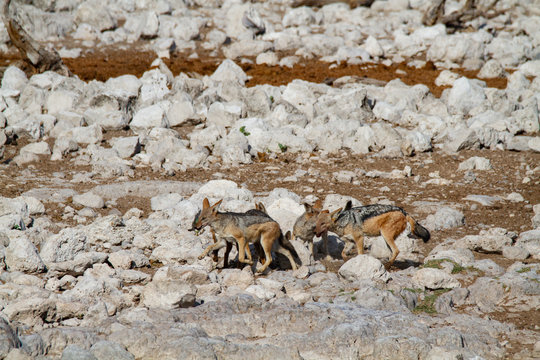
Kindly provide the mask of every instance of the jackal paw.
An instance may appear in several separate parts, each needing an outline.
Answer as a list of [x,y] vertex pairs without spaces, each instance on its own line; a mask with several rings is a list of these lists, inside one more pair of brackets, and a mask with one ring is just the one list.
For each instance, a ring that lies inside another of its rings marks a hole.
[[205,254],[202,254],[198,256],[198,260],[202,260],[205,256]]

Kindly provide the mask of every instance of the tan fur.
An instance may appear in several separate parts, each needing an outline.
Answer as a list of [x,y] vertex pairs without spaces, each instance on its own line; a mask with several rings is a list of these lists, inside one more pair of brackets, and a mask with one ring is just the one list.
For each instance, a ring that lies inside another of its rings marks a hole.
[[[405,216],[401,211],[391,211],[365,220],[360,228],[352,223],[347,224],[343,231],[345,237],[351,237],[356,245],[358,254],[364,254],[364,235],[371,236],[375,236],[382,235],[386,242],[392,251],[391,257],[385,267],[389,269],[399,254],[399,250],[395,244],[395,240],[406,228],[407,223],[411,224],[411,229],[414,229],[414,220],[409,215]],[[321,212],[317,220],[316,231],[318,233],[325,231],[332,231],[334,225],[341,210],[341,208],[331,213],[326,210]],[[348,241],[345,245],[341,255],[346,262],[348,259],[348,253],[354,245]]]
[[[264,257],[260,256],[261,261],[263,265],[257,272],[264,272],[272,262],[272,256],[271,252],[275,241],[279,239],[281,235],[281,230],[278,223],[270,219],[247,226],[243,227],[236,224],[243,224],[242,219],[251,218],[251,216],[260,216],[247,213],[242,214],[230,213],[220,213],[217,209],[222,200],[211,206],[206,198],[203,201],[203,207],[199,216],[194,223],[194,228],[198,229],[205,226],[210,226],[219,240],[207,247],[199,257],[200,260],[209,253],[224,246],[223,239],[234,239],[238,246],[238,262],[252,265],[253,263],[251,252],[249,249],[249,244],[253,244],[260,243]],[[257,209],[265,212],[264,206],[258,204]],[[297,268],[291,256],[293,269]],[[227,251],[225,256],[228,257]],[[262,220],[266,219],[262,216]]]

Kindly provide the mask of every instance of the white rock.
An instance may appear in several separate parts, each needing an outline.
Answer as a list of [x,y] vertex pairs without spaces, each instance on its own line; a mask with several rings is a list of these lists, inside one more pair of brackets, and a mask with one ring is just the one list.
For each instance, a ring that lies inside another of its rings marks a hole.
[[199,188],[197,193],[202,196],[204,196],[215,199],[231,199],[242,200],[248,202],[253,202],[253,194],[249,190],[245,189],[238,188],[238,186],[235,182],[228,180],[211,180]]
[[520,65],[519,69],[525,76],[536,77],[540,77],[540,60],[530,60]]
[[[204,249],[201,239],[186,230],[178,233],[165,232],[159,235],[159,245],[153,249],[149,260],[158,261],[164,264],[172,264],[183,263],[192,264],[198,261],[198,257]],[[186,219],[186,224],[183,224],[184,228],[189,228],[196,212],[193,215]]]
[[130,137],[122,137],[112,138],[110,141],[113,149],[117,151],[118,155],[122,158],[129,158],[136,154],[140,151],[141,147],[138,136],[132,136]]
[[109,254],[108,260],[115,269],[127,269],[144,267],[150,265],[149,261],[147,257],[140,253],[126,250],[121,250]]
[[272,43],[270,42],[259,40],[243,40],[241,41],[235,42],[227,47],[223,48],[223,52],[225,56],[229,59],[235,59],[242,56],[251,57],[255,57],[262,53],[269,51],[273,48]]
[[89,108],[84,112],[83,117],[85,122],[89,125],[97,124],[101,127],[106,130],[120,130],[124,128],[128,123],[129,119],[123,111],[118,110],[118,105],[115,100],[103,103],[98,106]]
[[425,258],[424,263],[426,263],[432,260],[438,260],[447,259],[451,260],[460,265],[465,267],[473,264],[475,260],[474,255],[471,250],[463,248],[456,248],[458,249],[439,250],[435,249]]
[[449,130],[448,135],[448,141],[444,145],[444,149],[449,152],[454,153],[463,150],[470,149],[474,149],[479,147],[479,141],[478,136],[475,130],[465,127],[457,127],[459,128]]
[[22,91],[28,82],[27,76],[22,70],[15,66],[9,66],[4,72],[1,83],[2,89],[8,89],[13,90]]
[[520,246],[504,246],[502,249],[502,255],[506,258],[512,260],[523,260],[527,259],[530,255],[529,251],[528,251],[524,248]]
[[242,20],[245,13],[249,10],[250,6],[249,4],[232,4],[228,10],[226,14],[226,24],[225,29],[226,35],[232,38],[239,39],[249,39],[253,37],[253,33],[242,24]]
[[469,249],[474,251],[497,252],[502,252],[503,247],[512,246],[513,240],[509,233],[507,235],[504,229],[494,228],[488,231],[482,230],[479,235],[468,235],[456,241],[455,246]]
[[460,163],[458,169],[463,171],[464,170],[489,170],[493,169],[493,168],[489,159],[481,157],[474,156]]
[[534,216],[532,220],[533,227],[537,228],[540,227],[540,204],[537,204],[533,206]]
[[51,153],[48,143],[43,141],[43,142],[30,143],[22,148],[21,148],[20,152],[23,153],[28,153],[38,155],[50,155]]
[[206,19],[198,17],[183,16],[180,20],[176,25],[172,32],[171,36],[177,40],[179,39],[187,42],[188,41],[197,39],[201,33],[201,29],[205,27],[206,23]]
[[536,228],[538,229],[526,231],[520,234],[516,241],[515,246],[519,246],[524,248],[530,253],[532,257],[536,259],[540,259],[540,229]]
[[530,149],[537,152],[540,152],[540,137],[533,137],[527,143]]
[[78,23],[86,23],[91,25],[99,31],[103,31],[113,29],[117,26],[116,20],[115,19],[105,5],[105,4],[98,1],[90,1],[82,3],[78,6],[75,12],[75,21]]
[[467,114],[474,108],[483,104],[486,98],[483,88],[476,82],[463,77],[461,77],[454,82],[453,86],[450,90],[447,103],[450,112],[460,114]]
[[284,286],[282,282],[266,278],[260,277],[256,279],[257,284],[262,286],[267,289],[271,290],[274,294],[279,292],[282,291]]
[[157,36],[159,28],[160,23],[159,20],[158,15],[155,11],[151,11],[146,14],[145,19],[145,24],[141,32],[141,36],[147,38],[152,38]]
[[93,193],[94,192],[89,192],[82,194],[73,196],[73,202],[76,204],[87,207],[94,208],[103,208],[105,204],[103,199],[98,195]]
[[333,194],[328,194],[325,199],[323,203],[323,209],[331,211],[335,211],[339,208],[344,208],[347,202],[352,200],[352,206],[355,207],[364,205],[360,201],[352,197],[347,195]]
[[499,276],[503,275],[506,271],[505,268],[502,267],[498,265],[493,260],[489,259],[481,259],[483,260],[478,260],[474,262],[473,267],[474,268],[479,270],[488,276]]
[[448,229],[461,226],[463,225],[465,220],[464,215],[461,211],[447,207],[442,207],[434,214],[429,215],[424,221],[424,225],[431,230],[437,230]]
[[215,102],[210,105],[208,110],[207,117],[207,122],[210,126],[214,125],[228,128],[234,125],[235,122],[241,117],[242,113],[242,104],[235,102],[224,103],[220,102]]
[[92,125],[83,127],[75,127],[64,131],[60,133],[59,137],[71,139],[75,142],[79,144],[95,144],[99,142],[103,139],[103,135],[102,130],[100,126],[96,124]]
[[54,146],[52,155],[50,160],[54,161],[61,160],[63,156],[64,156],[71,152],[77,151],[79,148],[78,144],[74,141],[70,139],[64,137],[60,137],[56,139]]
[[49,114],[54,115],[60,112],[65,111],[76,111],[75,106],[78,99],[78,94],[72,91],[60,90],[53,90],[49,95],[46,102],[46,108]]
[[41,214],[45,213],[45,207],[41,201],[34,197],[30,196],[21,196],[21,198],[27,205],[27,207],[29,215],[34,215]]
[[412,131],[407,133],[405,140],[410,144],[416,153],[426,152],[432,150],[431,136],[430,136],[425,133],[418,131]]
[[165,104],[155,104],[141,109],[135,113],[132,120],[129,125],[132,129],[136,130],[149,129],[157,127],[167,128],[169,125],[168,120],[166,114],[166,108]]
[[283,18],[282,23],[284,27],[298,26],[307,25],[311,25],[317,21],[317,14],[309,7],[302,6],[294,9],[289,9]]
[[266,209],[268,213],[274,220],[278,222],[283,229],[292,229],[295,221],[300,215],[304,213],[304,207],[296,201],[292,199],[287,197],[283,197],[276,200],[271,203],[267,203]]
[[163,100],[165,96],[169,95],[171,91],[168,86],[168,79],[167,75],[163,73],[160,69],[153,69],[144,73],[141,79],[141,87],[139,91],[138,103],[141,108],[154,104]]
[[508,34],[503,33],[502,36],[498,36],[488,43],[485,49],[488,56],[499,61],[504,68],[514,67],[523,62],[526,58],[530,58],[530,53],[532,49],[531,39],[527,36],[503,36]]
[[115,78],[109,78],[104,84],[111,93],[119,96],[123,96],[127,98],[137,97],[142,84],[140,79],[133,75],[122,75]]
[[365,50],[369,53],[370,56],[374,57],[378,57],[383,56],[384,52],[381,46],[377,40],[377,39],[370,35],[366,40],[363,46]]
[[277,55],[273,52],[266,52],[259,54],[256,58],[256,64],[259,65],[264,64],[270,66],[274,66],[278,64],[279,60]]
[[165,266],[161,268],[155,273],[154,277],[154,281],[162,281],[169,280],[174,281],[183,282],[194,285],[200,285],[209,283],[208,269],[204,267],[191,265],[172,265],[168,266]]
[[368,255],[358,255],[351,259],[341,266],[338,272],[340,276],[347,280],[352,281],[364,279],[368,279],[385,282],[389,280],[390,276],[380,261]]
[[168,209],[173,208],[179,203],[183,200],[183,196],[177,193],[170,193],[168,194],[161,194],[157,196],[151,198],[151,207],[153,211],[165,210]]
[[227,287],[237,287],[243,290],[254,284],[254,277],[249,267],[245,267],[244,270],[236,269],[223,269],[221,273],[219,274],[220,278],[220,284]]
[[5,263],[10,272],[19,271],[27,273],[39,273],[45,271],[45,266],[41,258],[38,253],[37,249],[31,241],[25,236],[18,236],[10,238],[9,246],[5,249]]
[[453,277],[442,270],[438,269],[430,268],[424,268],[419,270],[415,273],[413,277],[413,281],[420,287],[434,290],[439,289],[450,289],[454,288],[461,287],[460,283]]
[[185,98],[178,99],[173,101],[167,113],[167,118],[171,127],[180,126],[192,119],[196,119],[196,115],[195,110],[193,103],[189,98],[185,97]]
[[494,59],[490,59],[484,64],[478,74],[479,79],[480,78],[495,78],[502,77],[505,75],[505,71],[503,67],[500,63],[500,62]]
[[210,77],[213,81],[232,81],[237,83],[243,86],[247,80],[247,76],[241,67],[240,67],[230,59],[225,59],[219,66],[216,70]]
[[153,281],[144,287],[141,296],[141,303],[148,308],[161,308],[170,310],[179,308],[192,307],[195,301],[196,287],[190,284],[180,283],[176,281]]
[[226,136],[218,140],[215,144],[213,151],[213,155],[220,156],[222,160],[223,164],[237,166],[240,164],[246,164],[251,163],[251,156],[249,153],[249,143],[246,137],[241,133],[233,130]]
[[258,298],[265,300],[269,300],[275,297],[276,293],[260,285],[251,285],[245,289],[246,292],[255,296]]
[[520,202],[524,201],[524,197],[520,194],[516,192],[511,192],[513,193],[508,194],[505,199],[514,202]]

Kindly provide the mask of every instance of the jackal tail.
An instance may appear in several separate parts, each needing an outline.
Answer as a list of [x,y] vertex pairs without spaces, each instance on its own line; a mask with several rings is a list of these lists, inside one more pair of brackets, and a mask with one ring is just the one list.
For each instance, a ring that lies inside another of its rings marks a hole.
[[406,217],[411,227],[411,232],[415,235],[422,239],[424,243],[428,241],[430,238],[430,234],[428,230],[424,227],[421,225],[409,215],[407,213]]

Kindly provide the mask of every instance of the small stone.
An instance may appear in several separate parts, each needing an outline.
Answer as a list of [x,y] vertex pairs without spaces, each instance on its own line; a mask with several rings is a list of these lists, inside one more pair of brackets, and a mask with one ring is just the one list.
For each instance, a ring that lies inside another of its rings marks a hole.
[[103,208],[105,204],[103,199],[98,195],[95,194],[91,192],[89,192],[82,194],[73,196],[73,203],[83,206],[93,208]]

